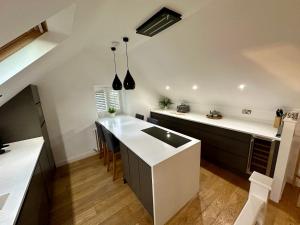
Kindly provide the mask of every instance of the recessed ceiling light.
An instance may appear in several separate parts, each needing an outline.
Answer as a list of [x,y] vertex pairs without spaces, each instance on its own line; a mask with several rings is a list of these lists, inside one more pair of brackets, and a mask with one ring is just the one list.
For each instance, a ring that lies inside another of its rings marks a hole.
[[245,89],[246,85],[245,84],[241,84],[237,87],[242,91]]
[[170,90],[170,86],[167,85],[165,88],[166,90]]
[[198,88],[198,86],[197,85],[193,85],[192,88],[193,90],[197,90]]

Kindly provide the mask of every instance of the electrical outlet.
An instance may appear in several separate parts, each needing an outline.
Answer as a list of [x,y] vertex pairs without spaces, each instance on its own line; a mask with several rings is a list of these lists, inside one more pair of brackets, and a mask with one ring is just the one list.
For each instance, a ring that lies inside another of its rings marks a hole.
[[250,115],[252,112],[252,110],[248,109],[242,109],[242,114]]

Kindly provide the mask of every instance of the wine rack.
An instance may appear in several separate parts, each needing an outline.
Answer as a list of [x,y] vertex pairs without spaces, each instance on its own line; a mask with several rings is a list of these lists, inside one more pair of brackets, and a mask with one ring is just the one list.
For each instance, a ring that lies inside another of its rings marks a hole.
[[254,171],[264,174],[268,176],[273,177],[275,167],[277,159],[277,155],[279,146],[279,142],[274,140],[268,140],[258,137],[252,137],[251,142],[250,152],[249,156],[247,172],[251,173]]

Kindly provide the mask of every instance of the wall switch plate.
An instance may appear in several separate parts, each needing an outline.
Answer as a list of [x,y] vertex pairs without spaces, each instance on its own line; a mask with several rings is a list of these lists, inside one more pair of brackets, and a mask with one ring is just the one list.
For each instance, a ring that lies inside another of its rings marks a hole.
[[242,109],[242,114],[250,115],[252,112],[252,110],[248,109]]

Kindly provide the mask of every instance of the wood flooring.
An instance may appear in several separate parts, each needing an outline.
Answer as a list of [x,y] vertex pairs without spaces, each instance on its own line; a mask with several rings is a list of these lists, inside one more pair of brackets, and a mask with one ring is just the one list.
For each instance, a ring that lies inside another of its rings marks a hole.
[[[121,165],[120,159],[118,160],[117,167],[117,177],[116,181],[112,182],[112,172],[107,173],[102,161],[97,155],[89,158],[58,168],[56,174],[54,184],[53,204],[51,212],[51,219],[50,224],[57,225],[74,225],[72,224],[89,225],[103,224],[110,225],[148,225],[152,224],[152,219],[134,194],[127,185],[123,183]],[[201,161],[200,184],[200,188],[198,197],[191,201],[167,223],[170,225],[179,225],[183,224],[192,225],[232,225],[246,201],[248,196],[249,184],[247,180],[209,163]],[[278,204],[269,202],[266,225],[293,225],[300,224],[300,208],[296,208],[297,192],[294,188],[288,185],[284,192],[282,201]]]

